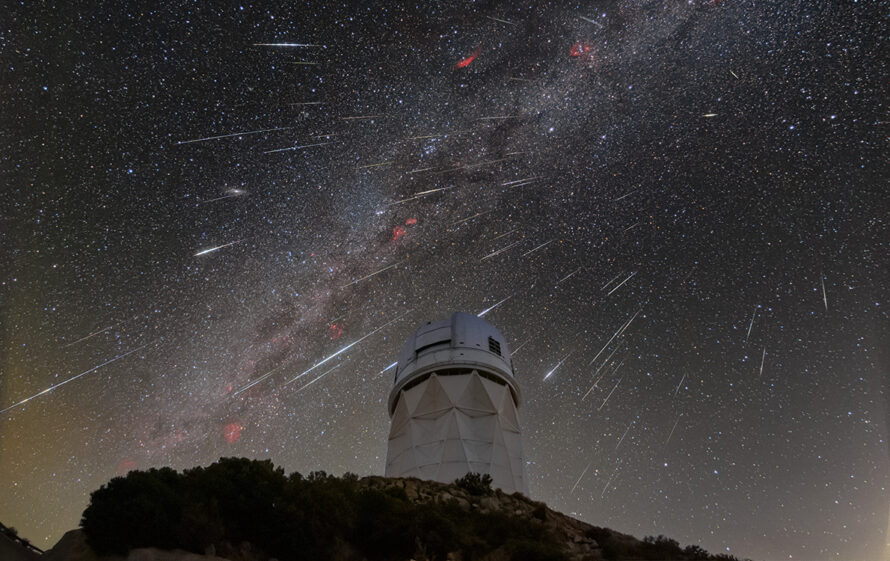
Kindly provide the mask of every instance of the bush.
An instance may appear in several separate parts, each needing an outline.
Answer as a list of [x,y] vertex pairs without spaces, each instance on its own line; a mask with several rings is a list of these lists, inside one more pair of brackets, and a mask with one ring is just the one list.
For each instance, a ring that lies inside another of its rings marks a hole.
[[179,523],[183,502],[181,494],[179,474],[168,467],[160,470],[152,469],[147,472],[132,471],[125,477],[117,477],[91,494],[90,504],[84,512],[81,523],[90,546],[99,554],[125,554],[131,548],[155,546],[170,549],[176,547],[175,531]]
[[491,495],[493,491],[491,487],[492,479],[489,474],[472,473],[468,473],[463,477],[454,481],[454,484],[467,491],[470,495],[479,496]]

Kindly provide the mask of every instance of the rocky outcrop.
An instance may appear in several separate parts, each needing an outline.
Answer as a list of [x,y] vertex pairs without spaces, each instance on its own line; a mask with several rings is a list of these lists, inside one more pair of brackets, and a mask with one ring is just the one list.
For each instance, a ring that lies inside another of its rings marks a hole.
[[[571,561],[595,561],[603,559],[601,547],[593,537],[599,529],[588,524],[550,509],[543,503],[534,501],[518,493],[508,495],[496,489],[489,495],[475,495],[455,485],[409,478],[388,478],[373,476],[361,480],[367,487],[382,489],[390,487],[399,487],[404,489],[409,499],[416,503],[455,501],[467,511],[478,510],[483,513],[497,511],[510,515],[538,521],[567,547]],[[635,541],[639,541],[631,536],[614,533]]]
[[[661,536],[640,541],[631,536],[603,528],[599,528],[552,510],[543,503],[532,500],[518,493],[510,494],[473,483],[447,484],[410,478],[389,478],[374,476],[358,479],[353,477],[349,480],[353,490],[390,491],[376,495],[400,496],[419,509],[414,513],[424,513],[423,505],[444,505],[429,511],[451,513],[442,523],[461,518],[460,512],[465,511],[469,519],[499,521],[512,520],[515,528],[525,528],[511,532],[530,532],[551,544],[563,547],[563,551],[541,549],[547,559],[565,559],[571,561],[624,561],[650,559],[681,561],[718,559],[728,561],[735,559],[728,556],[713,557],[694,545],[682,550],[677,542]],[[131,549],[126,556],[97,556],[88,545],[82,530],[71,530],[54,547],[42,556],[31,557],[8,557],[14,561],[272,561],[271,557],[246,542],[236,545],[223,541],[214,544],[202,555],[181,550],[163,550],[155,548]],[[355,546],[343,538],[325,556],[332,561],[368,561]],[[495,542],[481,554],[473,554],[476,561],[508,561],[515,556],[516,550],[501,542]],[[417,548],[413,556],[405,556],[405,561],[433,561],[426,552],[422,536],[416,538]],[[444,561],[466,561],[458,549],[447,554]],[[514,535],[508,532],[507,539],[528,539],[527,535]],[[539,555],[531,554],[526,550],[521,559],[537,559]],[[7,560],[0,551],[0,559]]]

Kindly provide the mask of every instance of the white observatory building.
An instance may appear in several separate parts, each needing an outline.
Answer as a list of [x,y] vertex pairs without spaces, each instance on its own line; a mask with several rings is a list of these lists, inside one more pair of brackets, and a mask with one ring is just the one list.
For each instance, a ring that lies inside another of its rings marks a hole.
[[385,473],[386,477],[415,477],[449,483],[471,472],[491,475],[493,486],[509,493],[518,491],[528,495],[518,413],[521,397],[505,339],[499,331],[486,321],[473,315],[459,312],[444,320],[426,323],[414,332],[403,345],[398,360],[394,383],[387,403],[391,422]]

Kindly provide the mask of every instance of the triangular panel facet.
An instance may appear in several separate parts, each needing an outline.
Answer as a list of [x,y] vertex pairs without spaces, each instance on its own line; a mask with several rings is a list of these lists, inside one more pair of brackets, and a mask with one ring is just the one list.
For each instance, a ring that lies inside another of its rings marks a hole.
[[429,378],[417,387],[425,387],[423,394],[411,415],[417,417],[438,417],[440,413],[444,412],[453,407],[451,400],[439,382],[438,376],[434,374]]
[[466,388],[456,405],[461,411],[473,417],[481,415],[491,414],[497,412],[497,407],[492,403],[486,390],[478,373],[474,372],[471,376]]

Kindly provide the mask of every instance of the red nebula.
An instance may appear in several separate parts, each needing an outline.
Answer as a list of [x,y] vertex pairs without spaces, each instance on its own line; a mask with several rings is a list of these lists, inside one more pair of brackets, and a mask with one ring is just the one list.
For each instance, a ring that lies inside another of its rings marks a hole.
[[413,225],[417,224],[418,220],[417,219],[412,217],[413,218],[408,218],[406,221],[406,225]]
[[124,458],[119,464],[117,470],[117,475],[125,475],[129,472],[135,470],[137,466],[136,462],[130,458]]
[[226,394],[231,393],[231,392],[233,389],[233,385],[234,384],[230,383],[226,385],[225,392]]
[[482,49],[481,43],[473,53],[473,54],[467,57],[456,63],[455,68],[460,69],[467,67],[470,64],[478,57],[481,52],[481,47]]
[[586,42],[576,42],[571,48],[570,52],[570,56],[575,57],[580,57],[587,54],[591,51],[592,47]]
[[234,422],[226,425],[223,433],[225,440],[230,443],[234,443],[240,438],[243,427],[239,424]]
[[331,323],[329,329],[329,335],[332,340],[337,340],[342,336],[344,329],[343,324]]
[[392,229],[394,230],[393,231],[392,240],[395,241],[402,237],[406,234],[407,230],[402,226],[397,226]]

